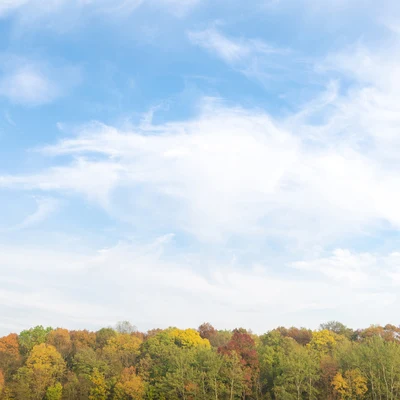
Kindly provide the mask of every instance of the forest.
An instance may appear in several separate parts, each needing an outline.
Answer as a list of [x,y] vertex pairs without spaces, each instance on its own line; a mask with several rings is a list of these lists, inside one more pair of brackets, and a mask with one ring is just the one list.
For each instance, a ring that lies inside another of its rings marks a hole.
[[400,399],[400,327],[372,325],[365,329],[353,330],[336,321],[322,324],[318,330],[279,327],[259,336],[246,329],[218,330],[208,323],[204,323],[197,329],[180,329],[173,327],[140,332],[130,322],[124,321],[113,327],[102,328],[96,332],[39,326],[0,338],[0,398],[24,400],[129,400],[228,400],[239,399],[248,400],[275,399],[279,400],[304,399]]

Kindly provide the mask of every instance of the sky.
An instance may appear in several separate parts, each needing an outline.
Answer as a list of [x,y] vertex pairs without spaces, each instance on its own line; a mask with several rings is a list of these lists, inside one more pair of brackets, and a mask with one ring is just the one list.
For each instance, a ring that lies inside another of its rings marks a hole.
[[95,330],[126,319],[143,331],[157,327],[196,327],[206,321],[223,330],[242,326],[260,334],[281,325],[315,327],[334,319],[354,328],[390,323],[399,325],[400,257],[400,3],[396,0],[162,0],[0,0],[0,315],[1,335],[38,325]]

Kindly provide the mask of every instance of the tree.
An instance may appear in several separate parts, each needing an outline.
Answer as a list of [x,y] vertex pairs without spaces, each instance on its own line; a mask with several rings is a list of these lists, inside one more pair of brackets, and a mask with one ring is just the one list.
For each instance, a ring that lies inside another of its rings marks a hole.
[[209,323],[204,323],[199,326],[198,331],[200,335],[201,338],[210,340],[211,338],[217,334],[217,330]]
[[119,380],[116,385],[115,389],[115,393],[114,400],[142,400],[144,397],[146,388],[143,379],[137,375],[135,367],[130,367],[124,369]]
[[208,340],[201,337],[198,331],[191,329],[187,329],[183,330],[176,328],[170,328],[166,333],[173,339],[174,343],[180,347],[189,348],[199,347],[203,347],[210,348],[210,344]]
[[337,359],[329,355],[326,355],[321,357],[320,364],[320,379],[318,383],[318,386],[320,390],[321,395],[323,395],[324,399],[333,399],[334,397],[332,384],[332,380],[333,380],[338,371],[339,367]]
[[22,354],[25,355],[32,350],[34,346],[39,345],[46,342],[47,337],[49,333],[52,329],[51,327],[44,328],[44,327],[40,325],[35,327],[28,330],[23,330],[20,334],[18,338],[20,349]]
[[347,400],[359,400],[364,399],[366,394],[368,390],[367,385],[367,381],[361,374],[359,370],[353,369],[354,370],[349,370],[344,373],[344,377],[340,372],[336,374],[332,382],[333,389],[340,395],[340,399]]
[[248,390],[248,382],[246,382],[246,377],[242,367],[242,363],[239,356],[236,352],[232,352],[224,354],[223,359],[224,361],[223,366],[222,375],[226,383],[224,388],[225,390],[225,394],[228,396],[229,400],[232,400],[238,397],[245,398],[246,394]]
[[108,340],[117,335],[117,333],[114,329],[110,328],[103,328],[96,332],[96,347],[100,349],[101,349],[107,344]]
[[211,398],[218,400],[223,392],[226,392],[225,387],[226,379],[224,383],[223,368],[225,360],[224,356],[219,353],[214,349],[199,349],[196,354],[196,362],[199,367],[197,373],[199,377],[199,383],[202,388],[203,396],[205,398]]
[[340,335],[344,336],[349,339],[350,339],[354,336],[354,331],[343,324],[337,321],[329,321],[329,322],[321,324],[320,326],[320,330],[328,330],[338,335]]
[[78,330],[74,331],[69,331],[70,335],[72,348],[72,351],[74,354],[79,350],[83,348],[93,348],[93,350],[96,346],[96,333],[87,331],[88,330]]
[[107,371],[108,367],[106,363],[98,357],[97,353],[91,348],[83,348],[77,352],[72,361],[72,369],[78,376],[81,375],[87,378],[91,376],[94,369],[96,369],[103,373]]
[[350,361],[353,365],[353,369],[359,369],[363,376],[367,379],[373,398],[382,398],[393,399],[400,398],[400,346],[397,342],[389,341],[385,341],[381,336],[372,336],[361,343],[355,348]]
[[280,365],[282,369],[282,373],[277,380],[277,384],[274,390],[275,394],[284,393],[293,394],[297,400],[303,399],[303,393],[306,393],[308,399],[316,399],[316,392],[315,383],[319,377],[319,370],[318,359],[311,349],[295,344],[294,343],[292,349],[283,356]]
[[313,332],[311,342],[307,345],[321,355],[332,354],[333,351],[337,344],[337,338],[338,336],[334,333],[330,331],[325,329],[326,330],[317,331]]
[[167,396],[165,398],[178,399],[188,399],[190,395],[193,395],[197,393],[199,388],[196,381],[195,364],[195,348],[185,348],[185,347],[171,353],[169,360],[169,368],[166,374],[162,379],[159,385],[160,389],[160,392]]
[[292,328],[287,329],[283,327],[278,327],[276,330],[284,337],[289,337],[293,339],[298,343],[302,345],[306,345],[311,341],[312,337],[312,331],[308,329],[304,328],[299,329],[295,327],[290,327]]
[[256,385],[259,371],[259,363],[258,356],[254,340],[245,330],[239,329],[233,330],[233,335],[230,341],[223,347],[219,348],[219,352],[226,355],[236,354],[242,366],[245,384],[244,387],[244,394],[250,394]]
[[42,344],[34,346],[24,366],[24,367],[19,368],[17,378],[20,383],[22,382],[26,385],[30,392],[28,399],[40,400],[45,396],[47,388],[56,384],[63,376],[66,366],[61,354],[53,346],[42,343]]
[[15,373],[20,364],[21,359],[19,351],[18,334],[10,334],[1,338],[0,339],[0,368],[4,373],[6,378],[9,379],[13,373]]
[[232,336],[232,332],[227,330],[218,330],[215,335],[211,336],[209,340],[212,347],[217,348],[223,347],[224,346],[231,340]]
[[114,336],[109,339],[104,347],[102,352],[103,356],[108,362],[113,364],[115,368],[121,369],[125,367],[131,367],[139,354],[139,348],[142,341],[138,337],[127,334],[119,334]]
[[4,375],[2,370],[0,370],[0,395],[1,395],[4,389],[5,384],[5,380]]
[[61,400],[63,391],[63,387],[62,387],[61,383],[57,382],[55,385],[51,386],[48,387],[46,393],[45,400]]
[[116,326],[115,330],[119,333],[124,334],[130,334],[136,332],[137,332],[137,328],[128,321],[121,321],[117,323]]
[[8,335],[1,338],[0,339],[0,353],[5,353],[12,357],[13,358],[18,358],[19,356],[19,350],[18,335],[14,333],[12,333]]
[[108,395],[109,393],[106,381],[104,376],[96,367],[93,371],[92,375],[90,376],[90,380],[92,384],[92,388],[90,389],[90,393],[88,399],[91,400],[107,400]]
[[53,330],[48,333],[46,342],[50,345],[54,346],[61,355],[65,358],[71,354],[72,350],[72,345],[69,331],[66,329],[58,328]]

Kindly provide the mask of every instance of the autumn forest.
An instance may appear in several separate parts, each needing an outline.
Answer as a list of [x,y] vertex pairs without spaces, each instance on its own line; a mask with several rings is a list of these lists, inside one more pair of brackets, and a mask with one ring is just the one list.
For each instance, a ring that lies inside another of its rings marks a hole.
[[156,329],[143,333],[126,321],[98,331],[55,329],[39,326],[0,338],[0,381],[1,399],[36,400],[130,400],[177,400],[296,399],[400,399],[400,328],[392,325],[381,326],[375,325],[365,329],[353,330],[338,322],[323,323],[318,330],[279,327],[259,336],[246,329],[218,330],[208,323],[204,323],[197,329]]

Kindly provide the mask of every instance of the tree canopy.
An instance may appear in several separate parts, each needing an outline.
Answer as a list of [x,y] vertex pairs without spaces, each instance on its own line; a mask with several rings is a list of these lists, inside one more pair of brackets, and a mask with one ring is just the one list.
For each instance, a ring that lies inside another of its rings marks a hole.
[[259,336],[243,328],[231,330],[218,330],[209,323],[202,323],[198,329],[180,329],[176,327],[141,332],[131,323],[124,321],[113,327],[105,327],[95,332],[38,326],[23,331],[19,334],[12,333],[0,338],[0,400],[235,400],[280,400],[319,399],[323,400],[358,399],[400,399],[400,329],[393,325],[373,325],[364,329],[352,330],[336,320],[321,325],[319,330],[291,327],[279,327]]

